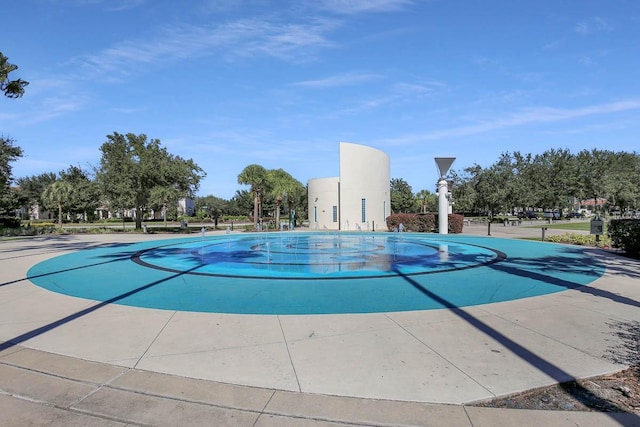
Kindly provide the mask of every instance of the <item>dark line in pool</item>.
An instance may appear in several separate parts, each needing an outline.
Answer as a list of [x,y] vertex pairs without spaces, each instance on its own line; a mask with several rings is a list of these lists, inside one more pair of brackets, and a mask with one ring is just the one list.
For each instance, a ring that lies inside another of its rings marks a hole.
[[[271,276],[267,277],[258,275],[254,276],[250,275],[239,275],[227,274],[207,273],[195,271],[190,271],[185,274],[201,276],[263,280],[295,280],[299,281],[303,280],[307,281],[326,280],[346,280],[369,279],[398,277],[398,274],[375,274],[363,276],[351,276],[347,275],[335,276],[301,277],[303,276]],[[507,255],[503,252],[495,249],[475,244],[465,243],[466,246],[471,246],[481,248],[492,252],[496,254],[496,258],[488,261],[466,266],[447,269],[402,274],[402,276],[416,276],[465,270],[495,264],[503,261],[507,259]],[[169,244],[143,250],[131,256],[131,260],[135,263],[144,267],[174,273],[184,273],[184,270],[173,269],[152,264],[146,262],[141,259],[144,253],[168,246],[176,246],[176,244]],[[451,243],[457,243],[457,242],[449,240],[441,240]],[[332,264],[324,264],[325,265],[334,265]]]

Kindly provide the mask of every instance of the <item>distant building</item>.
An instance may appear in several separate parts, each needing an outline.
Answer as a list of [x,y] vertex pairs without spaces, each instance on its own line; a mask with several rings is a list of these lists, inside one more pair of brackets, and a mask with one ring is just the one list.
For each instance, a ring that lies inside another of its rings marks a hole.
[[339,147],[340,152],[339,177],[323,178],[316,178],[308,181],[308,195],[309,225],[311,229],[330,230],[381,230],[386,228],[386,219],[390,212],[390,158],[386,153],[368,146],[344,142],[340,142]]
[[178,215],[194,216],[195,214],[195,200],[190,198],[183,198],[178,201]]

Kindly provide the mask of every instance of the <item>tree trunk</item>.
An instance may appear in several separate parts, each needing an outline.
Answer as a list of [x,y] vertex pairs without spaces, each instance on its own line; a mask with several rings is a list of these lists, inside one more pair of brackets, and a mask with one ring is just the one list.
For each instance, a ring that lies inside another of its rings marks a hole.
[[276,230],[279,226],[280,220],[280,202],[276,200],[276,211],[275,220],[275,224]]
[[60,228],[62,228],[62,204],[60,203],[58,203],[58,223]]
[[165,230],[167,227],[167,204],[165,201],[163,204],[163,212],[164,224]]
[[141,207],[137,207],[136,209],[135,228],[137,230],[141,230],[142,228],[142,209]]
[[258,223],[258,219],[259,213],[258,214],[259,206],[259,202],[257,193],[255,194],[254,195],[254,209],[253,213],[254,219],[254,228],[256,228]]

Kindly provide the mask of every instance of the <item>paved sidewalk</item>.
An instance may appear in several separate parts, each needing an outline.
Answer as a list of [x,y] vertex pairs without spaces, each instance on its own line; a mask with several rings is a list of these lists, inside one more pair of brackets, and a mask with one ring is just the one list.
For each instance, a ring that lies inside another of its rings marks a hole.
[[[25,279],[28,268],[40,261],[66,252],[115,243],[125,244],[142,239],[167,238],[159,235],[91,235],[0,240],[0,343],[0,408],[3,425],[237,425],[246,426],[435,425],[487,426],[504,425],[640,425],[640,418],[629,414],[503,410],[467,406],[474,401],[551,384],[561,379],[592,376],[625,368],[606,358],[621,342],[612,332],[612,325],[640,321],[640,264],[595,249],[592,254],[607,264],[607,273],[590,287],[557,294],[463,309],[362,315],[306,316],[249,316],[175,312],[116,306],[95,307],[97,303],[52,293],[35,286]],[[539,228],[492,226],[492,237],[532,236],[541,232]],[[464,227],[467,234],[486,235],[486,226]]]

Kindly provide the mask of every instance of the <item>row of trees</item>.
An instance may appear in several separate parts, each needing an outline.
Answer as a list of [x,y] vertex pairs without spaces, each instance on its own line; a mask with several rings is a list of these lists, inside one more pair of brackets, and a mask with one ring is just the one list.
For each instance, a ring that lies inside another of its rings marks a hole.
[[[164,219],[180,198],[194,198],[199,216],[216,220],[224,215],[247,215],[253,217],[254,224],[267,215],[278,223],[282,212],[288,213],[297,212],[298,218],[305,218],[307,209],[306,188],[283,169],[268,170],[257,164],[248,165],[238,176],[238,183],[250,186],[250,190],[238,190],[230,201],[210,195],[196,199],[195,194],[205,173],[191,160],[186,160],[168,153],[157,140],[148,141],[145,135],[113,133],[101,147],[102,159],[92,178],[90,173],[74,165],[63,171],[18,179],[16,188],[10,189],[11,175],[10,162],[22,155],[22,150],[7,138],[0,138],[0,177],[4,190],[0,192],[0,214],[18,206],[41,206],[58,212],[58,221],[62,220],[63,211],[73,218],[87,218],[100,206],[114,212],[135,208],[136,227],[140,228],[146,210],[164,211]],[[550,150],[538,155],[505,152],[496,163],[487,168],[475,165],[460,172],[452,171],[449,176],[456,212],[493,215],[499,212],[513,214],[517,211],[536,209],[570,210],[584,199],[606,199],[609,206],[622,210],[636,210],[640,205],[640,156],[634,153],[593,150],[573,154],[566,150]],[[424,213],[437,211],[437,196],[425,189],[415,193],[404,179],[396,178],[390,181],[392,212],[397,213]]]
[[[91,173],[75,165],[57,173],[48,173],[16,179],[16,187],[8,187],[3,193],[2,215],[19,207],[28,211],[32,205],[57,212],[59,225],[64,215],[75,220],[92,220],[97,209],[123,213],[133,209],[137,229],[141,228],[143,219],[148,210],[162,211],[165,222],[168,217],[177,218],[176,206],[179,199],[186,198],[195,199],[197,215],[201,218],[209,217],[217,222],[222,215],[239,216],[252,216],[255,224],[264,216],[274,218],[277,224],[282,211],[306,216],[306,188],[283,169],[268,170],[257,164],[248,165],[238,176],[238,183],[250,186],[250,190],[238,190],[232,199],[227,200],[214,196],[194,197],[205,172],[190,159],[186,160],[168,153],[158,139],[148,140],[145,135],[115,133],[107,136],[107,140],[100,148],[102,155],[99,167]],[[19,147],[7,146],[0,151],[7,159],[3,163],[10,167],[10,161],[22,156]],[[9,168],[5,178],[7,182],[11,181]]]
[[455,202],[454,210],[459,212],[495,214],[499,212],[510,213],[538,208],[548,210],[570,210],[579,205],[580,201],[593,200],[596,207],[599,199],[606,199],[606,207],[618,209],[622,211],[639,209],[640,205],[640,155],[634,152],[615,152],[607,150],[583,150],[575,154],[566,149],[552,149],[540,154],[503,153],[495,163],[486,169],[477,165],[449,174],[453,185],[452,191]]
[[[505,152],[492,166],[485,168],[475,165],[460,172],[452,171],[449,176],[456,212],[493,215],[499,212],[513,214],[517,211],[536,209],[562,210],[574,208],[578,200],[607,198],[608,206],[623,210],[637,209],[640,204],[640,155],[633,153],[600,150],[582,151],[575,155],[566,150],[550,150],[538,155]],[[57,211],[60,222],[63,211],[73,218],[88,218],[100,205],[114,211],[135,208],[136,227],[140,227],[146,209],[162,210],[165,218],[178,216],[174,209],[179,198],[193,197],[204,172],[192,161],[169,154],[157,140],[148,141],[145,135],[113,133],[101,147],[103,154],[100,165],[95,171],[95,179],[86,171],[73,165],[64,171],[17,179],[18,191],[0,191],[0,208],[38,205]],[[226,200],[212,195],[196,198],[196,209],[200,218],[209,217],[216,221],[223,215],[252,217],[255,224],[266,215],[278,223],[281,213],[297,212],[297,218],[305,218],[307,209],[306,188],[283,169],[268,170],[256,163],[246,167],[238,176],[238,183],[249,186],[250,190],[238,190],[232,199]],[[410,185],[400,177],[390,181],[392,212],[397,213],[424,213],[437,211],[437,196],[425,189],[413,194]],[[0,164],[9,165],[10,161],[21,155],[21,150],[6,139],[0,139]],[[5,183],[10,181],[10,167],[0,168],[1,178]]]
[[[551,149],[541,154],[503,153],[495,163],[487,168],[476,165],[457,171],[450,171],[448,178],[451,183],[450,189],[453,195],[455,212],[493,215],[500,212],[514,214],[518,211],[537,209],[562,211],[571,210],[582,201],[594,200],[594,206],[602,206],[596,201],[606,199],[605,207],[610,209],[633,210],[640,208],[640,155],[634,152],[615,152],[607,150],[584,150],[574,155],[567,149]],[[410,184],[401,178],[391,179],[391,208],[394,213],[421,213],[437,211],[437,195],[425,189],[413,194]]]
[[[102,155],[99,167],[94,170],[92,174],[76,166],[72,166],[58,173],[46,173],[34,176],[18,178],[16,187],[8,187],[3,191],[5,203],[0,207],[4,212],[20,207],[28,209],[33,206],[58,211],[58,223],[62,223],[63,211],[73,218],[88,219],[98,208],[122,213],[126,210],[134,209],[136,228],[141,229],[145,212],[150,209],[163,211],[166,220],[168,207],[177,205],[178,200],[182,198],[194,198],[200,182],[205,175],[201,168],[190,159],[185,159],[168,153],[157,139],[148,140],[146,135],[112,133],[100,148]],[[17,158],[22,153],[16,153],[13,158]]]

